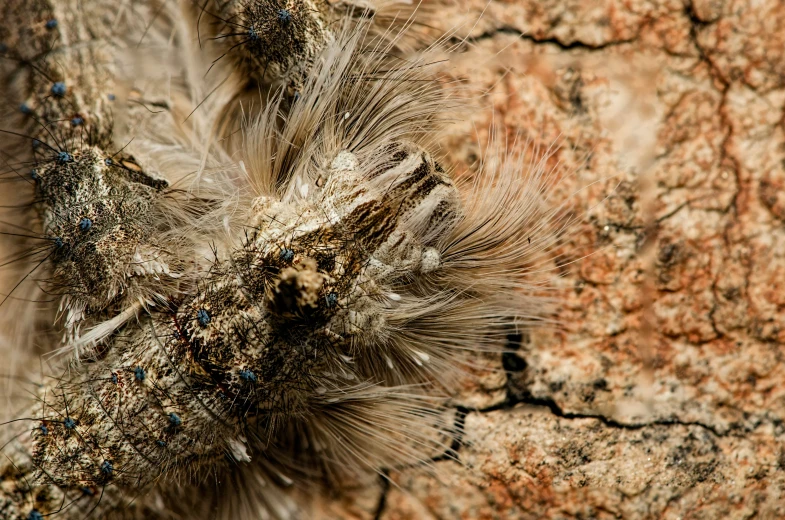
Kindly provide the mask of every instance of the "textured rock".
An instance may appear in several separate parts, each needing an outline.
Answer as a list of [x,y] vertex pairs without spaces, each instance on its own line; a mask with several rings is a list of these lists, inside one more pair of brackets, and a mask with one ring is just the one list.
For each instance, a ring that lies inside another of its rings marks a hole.
[[761,1],[525,0],[489,3],[479,0],[451,6],[441,21],[445,28],[458,26],[455,42],[467,38],[449,73],[488,92],[474,118],[453,128],[449,151],[458,171],[470,172],[491,123],[502,123],[517,140],[546,148],[556,142],[551,160],[565,169],[556,193],[581,219],[575,234],[561,246],[558,327],[524,336],[518,353],[505,355],[506,385],[487,374],[459,396],[457,451],[435,461],[432,468],[396,470],[379,506],[368,514],[382,519],[601,518],[785,518],[785,350],[785,55],[785,5],[776,0]]

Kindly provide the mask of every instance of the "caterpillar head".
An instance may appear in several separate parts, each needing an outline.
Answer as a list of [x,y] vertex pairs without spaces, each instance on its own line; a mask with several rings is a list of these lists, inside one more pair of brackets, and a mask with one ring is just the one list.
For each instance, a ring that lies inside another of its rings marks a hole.
[[368,171],[363,171],[355,154],[343,150],[332,162],[324,179],[317,179],[318,186],[301,185],[300,192],[304,197],[293,205],[275,205],[260,213],[260,239],[275,253],[280,249],[280,259],[291,264],[283,270],[268,295],[272,312],[282,318],[310,318],[315,309],[324,309],[332,333],[355,340],[372,335],[382,327],[378,309],[401,299],[391,288],[433,270],[439,265],[439,253],[432,244],[459,214],[459,198],[453,182],[425,151],[406,144],[390,147],[378,163]]

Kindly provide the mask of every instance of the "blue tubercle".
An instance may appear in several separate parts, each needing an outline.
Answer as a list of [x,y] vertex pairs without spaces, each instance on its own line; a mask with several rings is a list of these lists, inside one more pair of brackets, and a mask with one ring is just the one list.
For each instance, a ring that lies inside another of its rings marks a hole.
[[73,430],[76,426],[76,422],[73,418],[67,417],[64,421],[64,425],[66,429]]
[[57,161],[59,164],[63,164],[68,163],[73,161],[73,157],[70,153],[63,151],[62,151],[58,153],[57,157]]
[[144,381],[146,378],[146,373],[145,371],[142,367],[138,366],[134,369],[134,375],[137,381]]
[[59,23],[57,19],[51,19],[46,22],[46,28],[51,30],[57,28]]
[[114,469],[112,463],[105,459],[101,465],[101,471],[105,476],[110,477],[112,474]]
[[287,25],[292,21],[292,17],[291,12],[286,9],[280,9],[277,14],[278,14],[278,20],[283,26]]
[[25,103],[21,103],[19,107],[20,112],[24,114],[28,115],[32,113],[32,109]]
[[55,82],[51,89],[51,93],[58,97],[64,97],[67,91],[67,88],[64,82]]
[[199,309],[196,316],[198,322],[201,327],[205,327],[211,322],[211,317],[207,310],[203,309]]
[[336,293],[329,293],[326,297],[326,302],[328,307],[333,307],[337,305],[338,301],[338,297]]
[[92,227],[93,223],[91,219],[87,218],[82,218],[79,223],[79,227],[82,232],[86,232],[89,231]]
[[48,435],[48,429],[43,423],[40,427],[40,432],[41,430],[42,435]]
[[182,424],[182,420],[181,419],[176,413],[173,412],[169,414],[169,418],[170,422],[173,427],[177,427],[181,425]]
[[71,119],[71,125],[75,127],[77,126],[81,126],[84,122],[84,120],[82,117],[78,116],[77,116]]
[[288,248],[285,248],[281,250],[280,255],[280,259],[285,262],[291,262],[294,258],[295,254],[293,250]]
[[257,381],[257,377],[254,372],[248,369],[244,369],[239,372],[239,377],[245,381],[252,382],[256,383],[255,382]]
[[27,520],[43,520],[43,516],[42,515],[38,510],[34,509],[28,514]]

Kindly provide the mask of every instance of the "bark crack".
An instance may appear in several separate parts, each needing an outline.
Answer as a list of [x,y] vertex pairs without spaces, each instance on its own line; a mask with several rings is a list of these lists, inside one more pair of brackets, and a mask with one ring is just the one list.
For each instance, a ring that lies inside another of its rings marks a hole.
[[454,37],[450,39],[451,43],[458,46],[462,46],[468,43],[474,44],[484,40],[492,39],[499,34],[506,34],[516,36],[523,40],[528,41],[534,44],[551,44],[557,46],[560,50],[567,51],[576,49],[580,49],[590,51],[597,51],[621,45],[635,42],[638,38],[637,35],[628,39],[615,40],[602,43],[594,44],[584,42],[577,40],[569,42],[564,42],[556,37],[538,38],[531,34],[509,25],[505,25],[492,29],[475,36],[467,36],[462,38]]
[[387,503],[387,498],[390,488],[390,482],[389,471],[385,469],[380,476],[380,483],[381,489],[380,494],[374,514],[374,520],[380,520],[386,509]]
[[530,394],[514,398],[510,396],[503,402],[486,408],[469,410],[480,413],[485,413],[502,410],[508,410],[520,404],[547,408],[555,416],[566,419],[595,419],[607,426],[613,428],[631,430],[638,430],[653,426],[695,426],[703,429],[718,437],[726,435],[714,426],[697,421],[685,421],[677,418],[659,419],[651,421],[638,423],[626,423],[598,414],[564,411],[555,400],[549,397],[537,397]]

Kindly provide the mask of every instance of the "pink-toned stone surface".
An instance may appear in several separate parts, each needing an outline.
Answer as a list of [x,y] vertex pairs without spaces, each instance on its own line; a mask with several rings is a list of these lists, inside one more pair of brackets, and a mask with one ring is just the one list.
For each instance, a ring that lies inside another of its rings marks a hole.
[[785,4],[778,0],[596,0],[524,0],[496,1],[474,0],[450,5],[437,20],[446,28],[457,26],[456,40],[468,37],[450,73],[488,92],[472,119],[451,129],[449,153],[458,171],[470,169],[492,121],[507,126],[509,133],[548,148],[558,139],[554,159],[566,167],[557,198],[568,201],[581,223],[560,251],[567,259],[558,279],[561,329],[533,331],[522,343],[516,359],[506,357],[507,376],[485,375],[458,397],[463,434],[456,453],[433,462],[437,477],[422,468],[394,471],[382,501],[366,513],[379,519],[634,518],[785,518],[785,29]]

